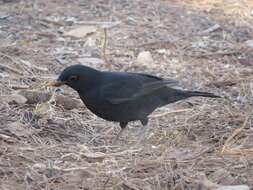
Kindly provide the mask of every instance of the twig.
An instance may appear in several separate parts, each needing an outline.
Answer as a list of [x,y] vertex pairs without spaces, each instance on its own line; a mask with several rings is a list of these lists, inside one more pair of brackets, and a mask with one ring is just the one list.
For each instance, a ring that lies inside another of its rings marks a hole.
[[104,184],[103,185],[103,190],[107,189],[106,188],[106,186],[109,182],[111,178],[111,176],[109,176],[106,180]]
[[222,153],[226,152],[228,147],[231,146],[233,138],[239,134],[245,127],[248,121],[248,117],[246,117],[244,121],[244,122],[241,127],[234,130],[232,134],[225,142],[222,149],[221,153]]
[[148,118],[156,118],[165,116],[169,114],[179,113],[188,111],[192,111],[194,109],[178,109],[180,110],[170,111],[164,113],[153,115],[152,115]]
[[8,135],[2,134],[0,132],[0,139],[7,140],[11,139],[12,137]]
[[19,63],[11,57],[8,55],[1,53],[0,52],[0,56],[4,57],[8,59],[14,63],[18,65],[19,65]]
[[26,67],[31,68],[31,67],[38,70],[43,71],[48,71],[48,68],[36,66],[35,64],[31,64],[29,61],[21,60],[19,61],[26,66]]
[[106,53],[107,39],[107,28],[104,28],[104,37],[103,50],[103,58],[105,62],[107,62]]
[[[165,41],[161,41],[151,42],[143,44],[137,45],[137,48],[145,47],[148,48],[146,47],[151,47],[151,49],[166,48],[176,48],[176,42],[182,40],[182,39],[186,39],[194,36],[194,35],[190,35],[190,36],[183,37],[174,41],[169,40]],[[216,24],[207,29],[196,34],[195,35],[198,36],[202,36],[208,34],[217,30],[220,29],[220,25],[218,24]],[[132,47],[128,47],[131,48],[136,48],[136,46],[130,46]],[[122,47],[121,45],[120,47]]]
[[236,54],[241,53],[239,50],[237,51],[231,51],[221,52],[217,52],[205,53],[197,55],[198,54],[194,55],[196,54],[184,54],[184,56],[196,57],[198,58],[212,56],[221,56],[228,55],[232,55]]
[[221,28],[219,24],[216,24],[207,29],[198,33],[198,35],[203,35],[208,34],[217,30]]
[[[64,26],[64,24],[63,23],[59,21],[55,21],[47,19],[41,19],[40,22],[44,22],[44,23],[51,24],[58,26]],[[40,23],[42,24],[44,24],[42,23]]]
[[[4,68],[10,71],[20,75],[23,75],[23,73],[17,70],[6,65],[4,65],[0,64],[0,67]],[[17,65],[19,65],[19,62],[18,62],[10,56],[2,53],[0,53],[0,56],[4,57],[8,59],[12,62]]]
[[247,155],[251,154],[252,156],[253,152],[253,149],[245,149],[234,148],[230,149],[226,149],[224,153],[236,155],[244,155],[249,154]]
[[115,27],[120,24],[122,23],[120,21],[112,22],[104,22],[88,21],[77,21],[74,23],[78,24],[87,25],[97,25],[102,27],[103,28],[111,28]]
[[6,65],[4,65],[0,64],[0,68],[5,69],[17,74],[22,75],[24,75],[19,71]]
[[11,88],[15,90],[25,89],[29,89],[30,87],[26,85],[10,85],[10,89]]
[[81,170],[88,171],[86,170],[90,168],[88,167],[72,167],[74,168],[69,168],[61,169],[59,170],[66,172],[79,171],[83,171]]
[[52,33],[40,32],[29,32],[25,31],[27,32],[22,32],[22,34],[27,35],[36,35],[45,37],[52,38],[57,37],[57,35]]

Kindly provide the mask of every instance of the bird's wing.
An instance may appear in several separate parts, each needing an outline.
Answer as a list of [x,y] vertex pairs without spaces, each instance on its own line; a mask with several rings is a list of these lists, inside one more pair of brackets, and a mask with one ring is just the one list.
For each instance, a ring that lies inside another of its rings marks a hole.
[[140,73],[131,73],[129,74],[137,75],[141,76],[146,78],[147,79],[156,80],[160,81],[165,79],[159,77],[148,74]]
[[119,104],[134,100],[143,96],[149,95],[156,91],[157,90],[166,86],[170,87],[174,86],[179,83],[173,80],[145,80],[144,81],[142,77],[142,80],[130,80],[128,79],[120,81],[116,81],[112,83],[105,85],[102,89],[102,93],[105,99],[106,98],[110,103],[115,104]]

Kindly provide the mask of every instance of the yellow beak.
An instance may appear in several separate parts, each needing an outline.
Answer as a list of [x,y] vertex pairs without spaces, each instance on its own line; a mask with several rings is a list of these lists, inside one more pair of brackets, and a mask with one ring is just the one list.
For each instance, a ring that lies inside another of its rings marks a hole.
[[58,87],[64,85],[64,82],[58,81],[51,81],[47,83],[46,86],[49,87]]

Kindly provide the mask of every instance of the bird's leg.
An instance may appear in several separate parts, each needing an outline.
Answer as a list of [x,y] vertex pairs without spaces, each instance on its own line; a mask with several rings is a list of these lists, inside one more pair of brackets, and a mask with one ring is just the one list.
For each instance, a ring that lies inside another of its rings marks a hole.
[[117,135],[114,140],[114,142],[118,140],[122,134],[122,133],[126,127],[128,123],[129,122],[120,122],[120,125],[121,129],[119,133]]
[[149,129],[148,124],[148,118],[143,118],[145,119],[140,120],[142,125],[143,125],[140,129],[138,133],[138,137],[139,135],[140,137],[138,141],[138,145],[139,144],[145,139],[146,135],[146,134],[149,130],[147,129]]

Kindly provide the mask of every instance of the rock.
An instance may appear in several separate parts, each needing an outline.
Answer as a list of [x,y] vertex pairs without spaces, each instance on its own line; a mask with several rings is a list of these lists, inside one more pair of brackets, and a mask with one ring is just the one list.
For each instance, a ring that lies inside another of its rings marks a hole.
[[151,66],[154,62],[152,56],[152,54],[148,51],[142,51],[144,52],[140,52],[138,56],[137,55],[136,63],[148,66]]

